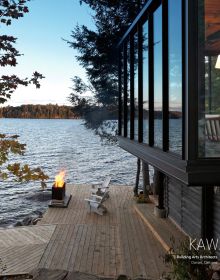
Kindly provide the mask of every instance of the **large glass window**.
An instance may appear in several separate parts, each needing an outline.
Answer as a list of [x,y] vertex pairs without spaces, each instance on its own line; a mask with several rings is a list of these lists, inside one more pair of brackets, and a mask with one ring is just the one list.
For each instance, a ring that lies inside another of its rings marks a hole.
[[153,17],[154,33],[153,31],[154,43],[154,146],[162,148],[162,7],[160,6],[154,13]]
[[168,74],[169,78],[169,150],[181,154],[182,152],[182,10],[181,8],[182,4],[182,0],[169,0],[168,3],[168,66],[169,70]]
[[130,45],[128,42],[127,47],[127,137],[130,138],[130,128],[131,124],[130,119],[131,110],[130,97]]
[[148,62],[149,64],[148,57],[148,51],[149,53],[148,44],[148,20],[143,26],[143,143],[149,143],[149,67]]
[[124,78],[124,64],[123,51],[121,51],[120,59],[121,59],[120,65],[120,69],[119,69],[121,77],[120,76],[121,82],[121,106],[120,110],[121,114],[120,116],[121,120],[121,135],[124,136],[124,82],[123,84]]
[[136,33],[134,37],[134,140],[138,140],[138,120],[139,116],[138,111],[138,34]]
[[220,23],[220,8],[219,1],[213,0],[199,0],[199,70],[200,68],[199,79],[200,84],[199,87],[199,121],[198,126],[199,132],[199,157],[220,157]]

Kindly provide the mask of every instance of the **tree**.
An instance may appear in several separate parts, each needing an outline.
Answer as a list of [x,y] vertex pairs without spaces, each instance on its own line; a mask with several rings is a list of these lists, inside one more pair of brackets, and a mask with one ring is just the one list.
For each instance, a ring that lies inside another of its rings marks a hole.
[[[21,163],[8,163],[9,158],[10,160],[10,155],[23,155],[25,150],[25,144],[19,143],[18,139],[18,135],[12,135],[0,134],[0,179],[6,179],[10,176],[17,178],[18,181],[41,180],[45,180],[49,178],[40,168],[36,168],[32,169],[27,165],[21,166]],[[43,75],[35,71],[31,78],[20,78],[15,75],[7,76],[9,75],[2,75],[0,78],[0,103],[5,103],[11,96],[16,89],[20,85],[26,86],[31,83],[35,85],[38,89],[40,86],[39,80],[43,78]],[[18,19],[28,12],[28,8],[25,4],[30,0],[0,0],[0,24],[10,25],[12,23],[12,19]],[[0,35],[0,67],[10,66],[14,68],[17,64],[17,57],[21,56],[21,55],[14,45],[15,45],[17,39],[15,37],[6,35]]]
[[[34,84],[38,89],[40,86],[39,80],[43,78],[43,75],[35,71],[31,78],[20,78],[15,75],[2,75],[0,78],[0,103],[4,103],[8,100],[19,85],[27,86],[29,84]],[[10,25],[12,23],[12,19],[18,19],[24,16],[24,14],[28,12],[28,8],[26,5],[26,3],[31,0],[0,0],[0,24]],[[17,64],[17,58],[21,55],[15,47],[15,45],[17,38],[12,36],[4,35],[0,35],[0,67],[10,66],[14,68]]]
[[[94,11],[93,19],[95,23],[96,30],[91,30],[87,27],[77,25],[72,32],[72,41],[68,41],[69,46],[79,51],[76,57],[80,64],[86,71],[88,82],[87,84],[79,77],[74,77],[72,91],[70,95],[70,100],[79,113],[85,118],[87,127],[95,129],[95,132],[102,137],[113,140],[112,133],[109,133],[109,124],[113,125],[110,130],[116,130],[117,122],[107,122],[107,120],[117,118],[118,88],[118,57],[116,47],[120,39],[123,35],[128,27],[133,21],[144,4],[147,0],[80,0],[80,4],[85,3]],[[145,199],[147,196],[146,185],[149,185],[149,169],[147,163],[143,163],[144,185],[144,191]],[[137,161],[137,174],[134,192],[137,196],[138,190],[139,177],[140,169],[140,158]],[[88,91],[93,92],[93,98],[86,98],[82,94]]]
[[[114,111],[116,117],[118,90],[117,86],[118,76],[118,64],[116,50],[116,46],[122,36],[137,14],[139,10],[145,1],[101,0],[81,0],[80,3],[84,3],[88,5],[93,9],[94,13],[93,19],[94,19],[96,30],[94,31],[85,26],[79,26],[78,24],[72,32],[72,41],[67,42],[70,46],[78,51],[77,59],[86,71],[88,81],[88,85],[78,77],[74,77],[73,82],[73,91],[70,96],[70,100],[74,105],[82,108],[83,112],[85,107],[88,112],[88,107],[94,107],[94,104],[99,107],[105,107],[112,112]],[[95,95],[91,103],[91,98],[87,100],[82,94],[86,91],[90,91]],[[87,113],[83,116],[86,117]]]

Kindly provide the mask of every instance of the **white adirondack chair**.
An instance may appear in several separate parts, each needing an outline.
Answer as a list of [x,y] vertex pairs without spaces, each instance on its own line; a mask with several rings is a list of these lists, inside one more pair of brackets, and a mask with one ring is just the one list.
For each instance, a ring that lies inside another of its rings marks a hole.
[[106,196],[108,196],[108,191],[107,189],[103,196],[100,196],[92,194],[90,198],[84,200],[88,202],[89,209],[91,213],[92,212],[97,213],[97,214],[102,215],[107,212],[107,210],[103,203],[106,199]]
[[96,195],[101,196],[105,195],[105,199],[107,199],[109,196],[108,192],[107,195],[106,192],[109,191],[109,186],[111,179],[111,178],[109,175],[104,181],[102,184],[94,184],[92,185],[92,189],[91,191],[93,195]]

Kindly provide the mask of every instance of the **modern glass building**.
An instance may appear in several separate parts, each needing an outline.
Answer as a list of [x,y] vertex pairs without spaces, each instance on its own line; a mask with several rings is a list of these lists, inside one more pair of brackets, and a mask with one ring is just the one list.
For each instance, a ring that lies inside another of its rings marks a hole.
[[169,216],[185,231],[190,234],[204,236],[220,234],[220,196],[216,186],[220,186],[220,0],[148,0],[143,8],[123,37],[118,45],[119,51],[119,146],[163,172],[166,179],[162,187],[164,204]]

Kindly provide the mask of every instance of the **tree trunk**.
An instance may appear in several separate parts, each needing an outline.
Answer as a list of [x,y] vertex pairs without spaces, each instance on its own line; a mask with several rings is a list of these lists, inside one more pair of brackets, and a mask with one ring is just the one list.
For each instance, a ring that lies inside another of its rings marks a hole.
[[136,196],[138,196],[138,190],[139,182],[140,172],[141,162],[139,158],[137,160],[137,167],[136,180],[134,189],[133,189],[135,197]]
[[144,197],[147,198],[148,198],[149,194],[150,183],[149,172],[149,167],[148,163],[147,163],[142,160],[142,167],[143,183],[143,189]]

